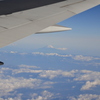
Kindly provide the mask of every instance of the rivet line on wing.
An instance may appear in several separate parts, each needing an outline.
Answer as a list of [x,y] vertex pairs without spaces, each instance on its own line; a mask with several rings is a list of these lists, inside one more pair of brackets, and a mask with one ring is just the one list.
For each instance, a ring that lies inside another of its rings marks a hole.
[[7,27],[1,26],[0,25],[1,28],[8,29]]
[[59,7],[62,8],[73,5],[79,3],[86,1],[87,0],[84,0],[77,2],[66,5]]
[[70,12],[74,14],[78,14],[72,11],[68,10],[66,11]]

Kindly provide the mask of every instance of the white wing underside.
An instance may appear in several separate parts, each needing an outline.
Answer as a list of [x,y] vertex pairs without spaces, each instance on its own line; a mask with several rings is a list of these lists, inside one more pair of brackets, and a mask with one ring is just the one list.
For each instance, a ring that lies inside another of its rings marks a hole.
[[62,2],[61,2],[50,5],[45,6],[28,10],[23,11],[15,13],[10,14],[8,15],[4,15],[0,16],[0,47],[3,47],[11,43],[23,38],[32,34],[38,33],[58,31],[66,30],[70,30],[70,28],[60,27],[62,26],[56,26],[55,24],[64,20],[72,16],[84,11],[93,7],[100,4],[100,0],[67,0]]

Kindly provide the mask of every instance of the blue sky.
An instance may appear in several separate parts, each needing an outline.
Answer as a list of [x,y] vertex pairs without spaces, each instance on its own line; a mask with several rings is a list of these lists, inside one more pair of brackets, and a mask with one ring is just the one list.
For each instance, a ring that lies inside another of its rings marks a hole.
[[68,48],[69,52],[70,51],[69,53],[77,54],[92,55],[96,56],[100,56],[99,52],[100,50],[100,45],[99,47],[100,41],[100,5],[89,10],[72,17],[63,21],[57,24],[59,24],[68,27],[72,28],[72,30],[70,31],[61,32],[45,34],[34,34],[30,36],[16,42],[9,46],[2,48],[8,50],[11,48],[12,50],[21,51],[19,50],[23,51],[24,50],[28,52],[29,49],[29,52],[34,49],[40,48],[48,45],[52,45],[56,47],[63,47]]

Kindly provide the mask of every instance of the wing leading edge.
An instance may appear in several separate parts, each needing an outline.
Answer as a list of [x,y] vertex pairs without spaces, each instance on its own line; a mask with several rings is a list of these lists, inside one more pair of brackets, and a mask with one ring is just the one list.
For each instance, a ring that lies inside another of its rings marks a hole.
[[[60,2],[44,6],[36,8],[34,8],[17,12],[5,15],[1,15],[0,18],[0,47],[3,47],[11,43],[23,38],[32,34],[39,33],[37,32],[42,32],[43,34],[43,30],[45,33],[48,29],[50,31],[50,28],[54,29],[53,31],[59,31],[63,29],[64,31],[64,27],[59,26],[59,30],[57,30],[58,26],[53,26],[55,25],[55,24],[64,20],[79,13],[91,8],[95,6],[100,4],[100,0],[67,0]],[[67,30],[66,27],[65,29]],[[47,28],[48,26],[49,28]],[[55,29],[53,28],[55,27]],[[52,33],[52,29],[51,31]],[[53,27],[50,27],[51,26]]]

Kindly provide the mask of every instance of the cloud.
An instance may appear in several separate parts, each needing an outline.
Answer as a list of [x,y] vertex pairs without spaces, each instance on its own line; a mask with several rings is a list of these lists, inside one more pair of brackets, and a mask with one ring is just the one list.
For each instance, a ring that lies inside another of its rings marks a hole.
[[51,45],[46,46],[49,48],[55,48]]
[[[88,90],[92,89],[92,88],[97,86],[100,85],[100,72],[87,70],[73,70],[69,71],[57,70],[34,70],[34,68],[38,68],[37,66],[33,66],[25,65],[22,64],[21,66],[20,64],[18,69],[5,68],[1,68],[0,70],[1,74],[0,72],[0,77],[1,81],[5,83],[5,85],[8,84],[7,86],[11,83],[9,82],[13,83],[16,83],[16,81],[20,81],[20,78],[14,78],[12,77],[8,78],[10,77],[3,75],[6,73],[7,75],[7,72],[11,72],[11,75],[13,75],[21,73],[32,73],[38,75],[37,77],[42,79],[43,78],[47,78],[51,80],[57,77],[58,78],[66,77],[70,77],[71,78],[72,76],[72,81],[78,81],[76,82],[82,81],[80,82],[85,82],[83,86],[79,89],[82,90]],[[50,88],[52,84],[55,84],[55,82],[48,81],[46,82],[41,82],[44,80],[39,80],[41,81],[39,87],[40,88],[44,88],[42,89],[49,88]],[[21,80],[23,80],[27,82],[27,81],[30,82],[31,85],[32,81],[34,81],[33,77],[31,81],[31,78],[27,79],[21,78]],[[16,87],[16,88],[9,88],[12,90],[7,89],[5,90],[11,91],[17,88],[18,88],[21,88],[21,86],[19,85],[19,87],[18,87],[14,84],[11,86]],[[7,77],[9,80],[9,81],[5,78]],[[2,87],[1,83],[0,86]],[[36,82],[38,80],[37,78]],[[17,83],[19,84],[20,84],[20,83]],[[26,85],[25,87],[27,87]]]
[[74,60],[85,61],[89,61],[93,60],[93,57],[86,56],[80,55],[75,55],[77,56],[73,57]]
[[41,94],[41,95],[36,94],[38,93],[34,93],[31,95],[32,99],[27,99],[30,100],[51,100],[51,98],[52,98],[54,94],[50,92],[49,92],[46,90],[44,90]]
[[75,60],[82,61],[89,61],[96,60],[100,60],[100,58],[93,57],[89,56],[78,55],[71,57]]
[[67,48],[58,48],[56,49],[63,50],[67,50]]
[[[5,96],[7,96],[11,94],[9,93],[17,89],[23,88],[24,90],[24,88],[37,89],[44,89],[51,88],[51,85],[56,83],[54,82],[48,81],[44,81],[40,79],[36,79],[30,78],[26,79],[22,77],[16,78],[9,76],[7,77],[6,75],[6,78],[0,78],[0,97]],[[13,100],[20,100],[18,99],[11,99]],[[10,99],[6,99],[9,100],[10,100]]]
[[63,51],[68,49],[66,48],[55,48],[54,46],[50,45],[46,46],[49,48],[51,48],[60,50],[64,50]]
[[84,94],[82,95],[83,94],[79,95],[79,96],[75,98],[76,97],[70,97],[70,99],[68,100],[100,100],[100,95],[92,94]]
[[[55,53],[49,53],[37,52],[33,52],[31,53],[34,57],[34,55],[38,56],[36,55],[47,56],[56,56],[64,58],[68,59],[67,58],[67,57],[71,57],[69,58],[76,61],[84,61],[87,62],[85,61],[89,62],[84,64],[86,65],[99,66],[100,64],[100,63],[99,63],[95,61],[99,61],[100,60],[99,56],[97,59],[97,57],[85,56],[81,55],[77,55],[75,56],[70,54],[70,55],[63,54]],[[28,57],[27,56],[28,53],[22,52],[24,53],[19,53],[16,51],[12,51],[8,52],[4,51],[7,53],[16,54],[23,55],[21,56],[25,55],[27,55],[24,57]],[[51,45],[49,45],[49,48],[55,48]],[[62,49],[64,49],[63,47]],[[61,49],[61,48],[60,47],[60,49]],[[90,61],[91,61],[91,62],[90,63]],[[92,62],[93,61],[95,62]]]
[[15,54],[18,52],[16,51],[10,51],[10,53]]
[[[53,56],[64,57],[65,58],[70,57],[72,59],[79,61],[87,61],[87,62],[95,60],[93,61],[95,61],[98,60],[96,61],[100,60],[100,58],[93,57],[89,56],[78,55],[74,56],[70,54],[70,55],[63,54],[62,56],[62,54],[54,53],[50,53],[36,52],[32,52],[33,55],[37,55],[48,56]],[[94,63],[94,65],[100,65],[100,63]],[[93,63],[92,62],[92,64],[93,64]]]
[[65,77],[74,77],[75,75],[73,74],[77,73],[78,70],[74,70],[67,72],[69,71],[55,70],[33,70],[28,68],[30,67],[26,68],[14,69],[12,69],[12,74],[15,75],[13,74],[26,73],[38,73],[40,77],[45,78],[53,79],[54,78],[60,76],[58,75]]
[[49,53],[37,52],[32,52],[33,55],[38,55],[49,56],[53,56],[66,57],[72,57],[72,55],[61,55],[57,53]]
[[29,53],[22,52],[24,53],[20,53],[20,55],[27,55]]
[[88,90],[92,88],[98,86],[96,85],[100,85],[100,80],[96,80],[92,82],[88,81],[87,80],[86,84],[82,86],[81,90]]
[[[29,78],[27,79],[23,77],[19,77],[15,78],[11,76],[8,76],[7,72],[11,72],[12,75],[25,72],[26,73],[37,73],[39,74],[43,72],[45,70],[32,70],[32,68],[38,68],[35,66],[21,65],[19,65],[19,69],[4,68],[0,68],[1,73],[0,74],[1,74],[0,77],[0,92],[1,90],[0,95],[0,97],[9,95],[11,94],[9,93],[17,89],[23,88],[38,89],[44,89],[51,88],[53,83],[54,84],[56,83],[51,81],[46,81],[39,79],[38,80],[39,76],[36,80],[36,78]],[[6,100],[19,100],[21,99],[9,98]]]
[[19,65],[19,67],[24,68],[40,68],[36,66],[32,66],[21,64],[23,65]]
[[[63,77],[73,77],[74,79],[74,81],[86,81],[85,85],[82,86],[81,90],[88,90],[98,85],[100,85],[100,72],[87,70],[79,70],[81,71],[77,70],[66,71],[58,70],[33,70],[29,68],[38,68],[35,66],[22,65],[18,65],[20,66],[20,69],[14,69],[12,70],[13,74],[24,73],[38,73],[38,75],[42,78],[47,78],[52,79],[56,77],[60,77],[58,76]],[[9,68],[6,70],[11,70]],[[49,89],[49,86],[45,86],[48,87]],[[4,70],[3,68],[2,71]],[[50,82],[49,85],[51,84]]]
[[0,100],[22,100],[21,96],[23,95],[21,94],[16,94],[18,95],[13,98],[11,97],[5,98],[7,99],[0,98]]
[[31,78],[27,79],[23,78],[14,78],[9,76],[7,79],[0,79],[0,91],[3,91],[1,92],[0,92],[0,96],[4,95],[8,94],[7,93],[19,88],[27,88],[25,87],[31,88],[35,88],[39,87],[42,81],[39,79],[33,79]]
[[96,85],[100,85],[100,72],[87,70],[79,70],[81,71],[77,70],[66,71],[58,70],[34,70],[26,68],[20,68],[22,69],[17,69],[13,70],[13,74],[24,73],[38,73],[41,78],[47,78],[52,79],[60,76],[61,77],[73,77],[74,78],[73,81],[86,81],[85,85],[82,86],[81,90],[88,90],[92,88],[98,86]]
[[41,73],[43,71],[41,70],[34,70],[26,68],[20,68],[22,69],[18,69],[12,70],[12,74],[25,73]]
[[[29,95],[28,98],[31,98],[26,100],[30,100],[52,100],[50,99],[54,97],[54,94],[46,90],[42,91],[40,94],[34,93]],[[22,95],[24,94],[17,94],[19,95],[12,97],[14,98],[10,97],[7,98],[6,96],[6,99],[0,98],[0,100],[23,100]]]
[[83,81],[91,81],[100,79],[100,72],[87,70],[82,70],[81,69],[80,74],[82,73],[84,73],[73,80],[75,80],[78,81],[76,80]]
[[76,75],[74,75],[77,71],[78,70],[73,70],[69,72],[68,71],[56,70],[55,71],[51,70],[46,70],[42,71],[40,74],[39,73],[40,77],[52,79],[59,76],[59,75],[65,77],[74,77]]
[[98,86],[96,85],[100,85],[100,72],[94,71],[84,70],[79,71],[82,73],[84,73],[73,80],[78,81],[86,81],[86,84],[82,86],[81,90],[90,90],[92,88]]
[[35,66],[24,65],[23,64],[18,66],[21,68],[17,69],[14,69],[4,68],[3,67],[1,71],[7,70],[11,70],[13,75],[15,74],[24,73],[35,73],[40,74],[38,75],[42,78],[47,78],[52,79],[59,76],[66,77],[75,77],[75,74],[79,71],[77,70],[66,71],[60,70],[34,70],[34,68],[38,68],[39,67]]
[[33,55],[46,55],[44,53],[40,52],[32,52]]

